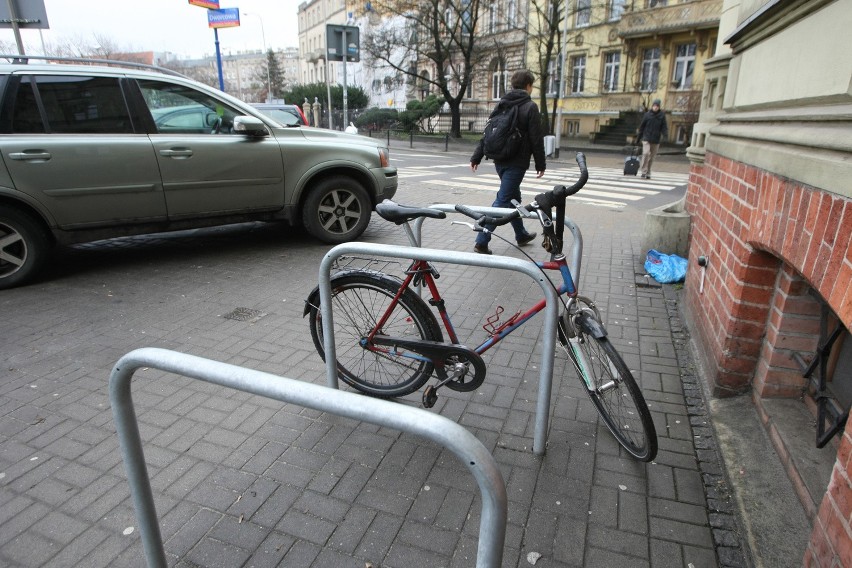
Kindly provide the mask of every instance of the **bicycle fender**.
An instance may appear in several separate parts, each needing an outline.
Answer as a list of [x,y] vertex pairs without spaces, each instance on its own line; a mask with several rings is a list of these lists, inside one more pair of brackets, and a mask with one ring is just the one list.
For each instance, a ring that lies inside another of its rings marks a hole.
[[[336,273],[330,280],[332,291],[334,290],[336,281],[341,278],[350,276],[354,274],[368,274],[373,277],[384,281],[396,287],[400,287],[404,281],[396,277],[374,271],[366,270],[346,270]],[[318,307],[320,304],[320,295],[319,286],[316,286],[305,301],[305,305],[303,313],[303,318],[309,314],[312,307]]]
[[598,339],[605,338],[607,333],[602,323],[595,318],[592,314],[584,311],[578,316],[578,324],[586,334]]

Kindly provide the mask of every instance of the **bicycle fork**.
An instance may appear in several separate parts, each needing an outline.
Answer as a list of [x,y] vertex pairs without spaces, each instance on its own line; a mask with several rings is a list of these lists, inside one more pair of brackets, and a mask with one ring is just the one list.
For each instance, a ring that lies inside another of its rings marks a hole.
[[[588,390],[600,394],[602,394],[619,386],[614,378],[618,376],[618,372],[608,358],[606,362],[608,366],[611,379],[600,385],[594,385],[594,379],[595,375],[592,371],[592,366],[594,362],[590,361],[586,351],[582,345],[587,339],[581,334],[576,334],[572,337],[568,338],[568,342],[572,357],[577,367],[579,373]],[[602,326],[598,323],[601,331],[605,334]]]

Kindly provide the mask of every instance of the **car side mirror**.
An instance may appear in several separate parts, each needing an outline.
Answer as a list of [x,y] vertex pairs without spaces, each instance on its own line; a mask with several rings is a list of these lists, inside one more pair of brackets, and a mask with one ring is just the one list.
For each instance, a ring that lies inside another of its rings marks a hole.
[[247,134],[251,136],[264,136],[268,135],[268,131],[263,121],[258,118],[251,116],[235,116],[233,124],[233,128],[234,132]]

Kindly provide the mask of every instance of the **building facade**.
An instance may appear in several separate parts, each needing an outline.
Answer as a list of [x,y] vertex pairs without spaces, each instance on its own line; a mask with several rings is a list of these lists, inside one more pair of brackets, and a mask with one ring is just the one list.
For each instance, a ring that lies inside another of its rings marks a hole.
[[[802,551],[802,565],[819,567],[852,566],[852,422],[846,421],[852,398],[852,245],[852,87],[852,8],[848,0],[775,1],[767,0],[724,0],[718,55],[707,62],[702,112],[688,153],[693,162],[685,206],[691,217],[689,258],[708,257],[706,269],[691,261],[685,284],[685,313],[695,338],[711,391],[717,396],[749,395],[813,525],[808,548]],[[770,399],[786,399],[813,417],[813,431],[805,432],[830,466],[826,479],[814,480],[814,467],[797,459],[791,439],[784,434],[787,416],[771,411]]]
[[569,136],[585,136],[600,132],[609,122],[625,118],[623,113],[638,113],[648,108],[654,99],[660,99],[669,120],[669,142],[685,146],[690,144],[692,124],[697,120],[703,81],[703,62],[713,56],[723,0],[603,0],[568,0],[562,83],[562,132]]
[[326,83],[328,78],[335,77],[338,71],[337,66],[343,65],[338,62],[330,62],[326,60],[327,41],[326,26],[330,24],[341,25],[347,24],[350,18],[345,0],[313,0],[299,4],[297,13],[299,34],[300,72],[300,80],[301,84]]

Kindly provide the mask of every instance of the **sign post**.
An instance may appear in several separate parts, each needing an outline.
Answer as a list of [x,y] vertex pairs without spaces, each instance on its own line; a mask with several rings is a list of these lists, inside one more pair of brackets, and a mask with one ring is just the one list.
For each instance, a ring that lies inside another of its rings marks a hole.
[[327,24],[327,61],[343,61],[343,129],[348,125],[348,103],[347,80],[347,60],[356,62],[360,61],[360,29],[356,26],[347,26]]
[[0,28],[12,28],[19,54],[24,56],[25,52],[20,32],[20,28],[41,29],[49,29],[46,11],[43,0],[28,0],[24,3],[20,0],[8,0],[0,5]]
[[215,10],[208,9],[208,27],[213,28],[218,72],[219,87],[221,91],[225,92],[220,48],[218,34],[218,29],[228,27],[239,27],[240,23],[240,14],[238,8],[223,8]]

